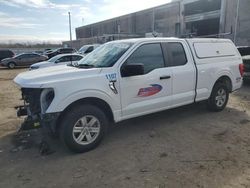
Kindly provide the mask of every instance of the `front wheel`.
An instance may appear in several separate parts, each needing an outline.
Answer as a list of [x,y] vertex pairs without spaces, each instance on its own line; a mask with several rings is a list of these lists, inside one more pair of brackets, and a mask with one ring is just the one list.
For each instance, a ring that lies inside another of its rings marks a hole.
[[211,95],[207,102],[208,109],[212,111],[218,112],[223,110],[226,106],[228,102],[229,96],[229,91],[226,85],[221,83],[217,83],[214,87],[212,91]]
[[93,149],[98,146],[105,134],[108,125],[108,121],[104,112],[97,107],[92,105],[84,105],[80,106],[76,106],[66,114],[62,121],[60,132],[60,137],[63,142],[71,151],[79,153],[85,152]]
[[8,62],[8,68],[10,69],[14,69],[16,65],[14,62],[10,62],[9,64]]

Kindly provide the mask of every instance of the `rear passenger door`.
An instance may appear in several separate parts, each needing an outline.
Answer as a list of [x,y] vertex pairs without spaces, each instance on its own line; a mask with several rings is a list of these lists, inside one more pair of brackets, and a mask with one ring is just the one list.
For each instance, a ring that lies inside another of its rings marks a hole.
[[171,68],[166,67],[165,58],[163,54],[161,43],[146,43],[138,47],[127,59],[123,64],[120,69],[127,64],[144,64],[144,75],[140,75],[127,77],[121,77],[120,82],[121,93],[122,115],[124,119],[134,117],[145,114],[162,110],[167,108],[171,106],[172,88],[172,72]]
[[30,64],[34,64],[35,63],[43,61],[42,60],[40,55],[36,54],[30,54]]
[[180,42],[170,42],[166,43],[163,43],[163,47],[165,54],[167,54],[168,58],[168,62],[170,62],[168,66],[172,69],[173,73],[172,86],[172,93],[173,107],[188,104],[194,102],[195,95],[196,75],[196,69],[188,47],[186,43]]

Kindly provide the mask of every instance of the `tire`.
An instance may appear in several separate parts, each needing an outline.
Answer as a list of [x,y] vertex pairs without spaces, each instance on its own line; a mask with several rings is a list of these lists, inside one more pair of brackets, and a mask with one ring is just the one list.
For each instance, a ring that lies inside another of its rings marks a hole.
[[9,62],[11,63],[8,63],[8,68],[10,69],[14,69],[16,66],[17,65],[13,62]]
[[60,139],[68,149],[72,151],[77,153],[81,153],[89,151],[95,148],[99,145],[105,134],[108,126],[108,120],[104,112],[97,107],[92,105],[83,105],[81,106],[76,106],[71,109],[64,117],[60,128]]
[[226,106],[228,102],[229,96],[229,90],[227,86],[225,84],[221,83],[216,83],[213,89],[210,97],[207,102],[207,106],[210,111],[219,112],[223,110]]

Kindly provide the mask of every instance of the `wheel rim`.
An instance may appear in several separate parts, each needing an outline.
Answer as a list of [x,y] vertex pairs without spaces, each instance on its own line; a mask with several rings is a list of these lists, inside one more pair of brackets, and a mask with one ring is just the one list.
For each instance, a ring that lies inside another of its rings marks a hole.
[[225,89],[222,88],[218,90],[216,98],[215,97],[216,105],[219,107],[221,107],[225,104],[227,96]]
[[9,66],[10,68],[14,68],[16,66],[12,63],[10,63]]
[[75,124],[72,132],[75,142],[81,145],[87,145],[93,143],[96,139],[100,133],[100,130],[101,128],[99,120],[94,116],[90,115],[86,115],[79,119]]

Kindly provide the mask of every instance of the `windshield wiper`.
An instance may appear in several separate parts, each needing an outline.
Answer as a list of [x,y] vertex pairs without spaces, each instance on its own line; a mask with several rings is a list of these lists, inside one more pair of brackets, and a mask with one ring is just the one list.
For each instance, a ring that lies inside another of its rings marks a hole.
[[89,64],[78,64],[77,67],[80,68],[94,68],[96,66]]

